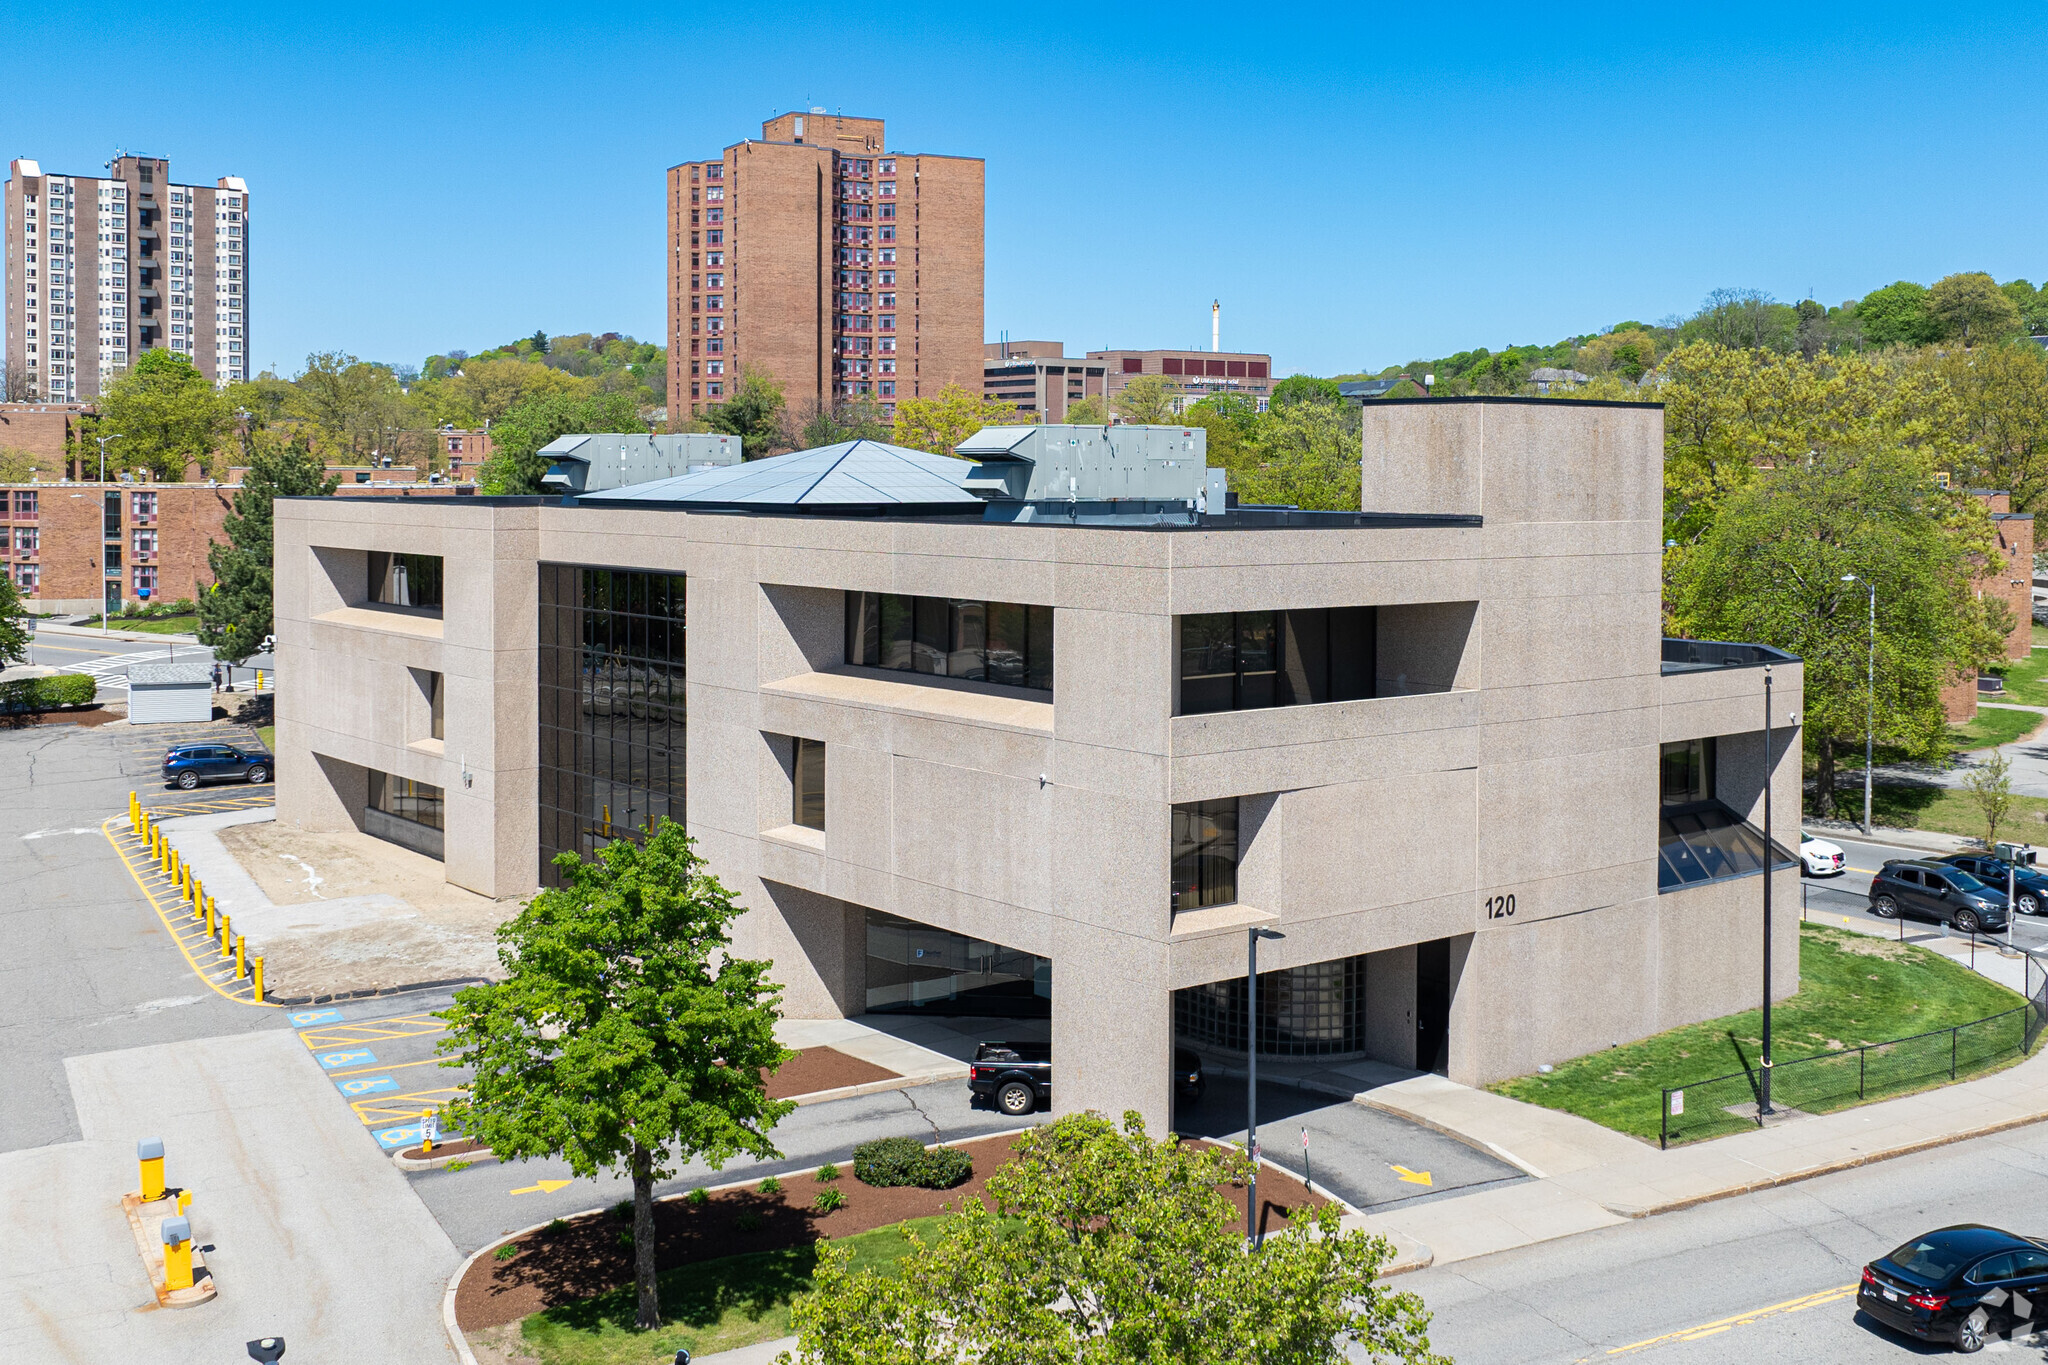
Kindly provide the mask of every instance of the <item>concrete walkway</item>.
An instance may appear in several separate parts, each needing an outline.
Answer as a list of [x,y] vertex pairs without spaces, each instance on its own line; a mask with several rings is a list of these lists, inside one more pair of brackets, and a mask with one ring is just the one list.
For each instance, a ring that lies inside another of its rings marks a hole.
[[899,1037],[855,1019],[810,1020],[782,1019],[775,1026],[776,1037],[784,1046],[796,1050],[824,1046],[891,1071],[902,1079],[872,1082],[822,1094],[835,1097],[858,1092],[872,1093],[938,1081],[966,1079],[969,1069],[968,1063],[904,1037]]
[[[0,1359],[11,1361],[224,1361],[246,1358],[244,1343],[265,1335],[286,1336],[293,1359],[427,1362],[452,1359],[439,1316],[445,1282],[459,1260],[445,1233],[363,1131],[294,1033],[283,1029],[68,1058],[66,1064],[84,1140],[0,1154],[0,1230],[12,1250],[0,1275]],[[186,1311],[158,1311],[119,1198],[138,1181],[133,1144],[145,1136],[166,1141],[168,1180],[195,1192],[189,1216],[220,1290],[217,1300]]]

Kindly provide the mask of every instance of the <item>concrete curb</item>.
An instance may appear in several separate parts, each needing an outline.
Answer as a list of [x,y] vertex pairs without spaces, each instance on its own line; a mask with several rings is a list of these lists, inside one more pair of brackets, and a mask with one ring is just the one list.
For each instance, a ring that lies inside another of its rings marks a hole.
[[358,989],[353,991],[293,997],[270,997],[271,1002],[286,1008],[300,1008],[311,1005],[327,1004],[390,996],[455,986],[484,985],[491,984],[487,978],[464,977],[434,980],[390,987]]
[[1929,831],[1899,830],[1875,825],[1867,837],[1854,822],[1808,817],[1801,822],[1805,828],[1825,836],[1838,835],[1857,841],[1886,844],[1928,852],[1950,853],[1975,846],[1975,842],[1963,836],[1952,836]]
[[38,621],[34,633],[71,637],[87,637],[143,643],[160,642],[200,646],[196,635],[110,629],[104,632],[95,627],[59,625]]
[[392,1152],[392,1162],[400,1171],[419,1171],[441,1169],[454,1163],[476,1164],[487,1161],[495,1162],[501,1159],[493,1150],[485,1149],[428,1158],[408,1158],[403,1155],[404,1148]]
[[1362,1094],[1352,1099],[1363,1107],[1414,1124],[1454,1140],[1479,1153],[1491,1156],[1517,1169],[1530,1178],[1539,1180],[1548,1179],[1545,1173],[1493,1143],[1460,1131],[1421,1113],[1391,1105]]
[[924,1086],[945,1081],[967,1079],[970,1069],[962,1064],[957,1070],[921,1076],[906,1076],[862,1083],[790,1097],[800,1107],[826,1102]]

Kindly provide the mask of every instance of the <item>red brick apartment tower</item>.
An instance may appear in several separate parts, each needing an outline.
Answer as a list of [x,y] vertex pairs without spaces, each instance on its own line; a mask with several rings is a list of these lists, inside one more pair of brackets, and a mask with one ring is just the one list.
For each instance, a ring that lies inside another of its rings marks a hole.
[[934,395],[949,382],[979,394],[982,378],[985,163],[983,159],[888,152],[882,120],[829,115],[814,109],[765,122],[761,138],[727,147],[721,159],[679,164],[668,171],[669,413],[676,424],[730,398],[744,365],[763,368],[782,384],[786,401],[795,410],[868,396],[890,414],[899,398]]
[[5,191],[7,365],[25,370],[36,401],[88,401],[145,350],[161,347],[184,355],[218,387],[249,378],[249,193],[240,177],[221,177],[212,188],[173,183],[167,159],[116,153],[98,177],[45,173],[36,160],[11,161]]

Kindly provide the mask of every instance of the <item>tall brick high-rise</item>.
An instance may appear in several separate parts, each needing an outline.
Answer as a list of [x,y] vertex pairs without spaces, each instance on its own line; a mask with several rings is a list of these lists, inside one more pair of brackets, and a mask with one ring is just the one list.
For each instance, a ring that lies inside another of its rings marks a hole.
[[900,398],[934,395],[950,382],[978,395],[982,387],[985,162],[979,158],[889,152],[882,120],[829,115],[816,109],[765,122],[761,138],[729,146],[720,159],[682,163],[668,170],[669,412],[677,422],[730,398],[744,367],[760,367],[781,383],[787,404],[796,412],[868,396],[890,414]]
[[26,382],[30,392],[4,396],[63,402],[90,399],[146,349],[163,348],[186,356],[219,387],[249,378],[249,193],[240,177],[220,177],[212,187],[172,183],[166,159],[115,153],[101,177],[45,173],[36,160],[13,160],[5,190],[7,368]]

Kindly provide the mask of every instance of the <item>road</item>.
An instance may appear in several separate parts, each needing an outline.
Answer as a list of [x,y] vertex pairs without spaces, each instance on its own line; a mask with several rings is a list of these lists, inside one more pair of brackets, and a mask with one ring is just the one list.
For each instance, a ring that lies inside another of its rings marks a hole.
[[[1802,877],[1802,899],[1807,917],[1839,923],[1845,916],[1861,927],[1880,927],[1891,933],[1901,928],[1897,921],[1883,920],[1869,912],[1867,898],[1871,877],[1886,859],[1934,857],[1922,851],[1845,838],[1831,832],[1823,837],[1845,850],[1849,870],[1837,878]],[[2048,949],[2048,916],[2015,916],[2010,937],[2014,946],[2027,949]],[[1906,920],[1903,927],[1909,941],[1916,935],[1940,936],[1940,927],[1924,921]]]
[[[1921,1231],[1961,1222],[1984,1221],[2038,1236],[2048,1229],[2048,1127],[2038,1125],[1779,1188],[1401,1277],[1394,1285],[1420,1293],[1435,1316],[1431,1347],[1464,1365],[1561,1365],[1596,1360],[1662,1365],[1752,1365],[1757,1361],[1894,1362],[1934,1352],[1889,1335],[1856,1314],[1851,1292],[1864,1264]],[[2023,1359],[2041,1360],[2039,1345],[2019,1349]]]
[[[27,663],[92,674],[98,681],[102,695],[118,695],[127,692],[126,668],[133,663],[184,661],[212,662],[212,649],[171,639],[127,641],[112,637],[96,638],[88,635],[58,634],[38,631],[32,639]],[[262,669],[268,678],[274,667],[273,657],[266,654],[254,656],[236,670],[239,680],[248,678],[251,670]]]

